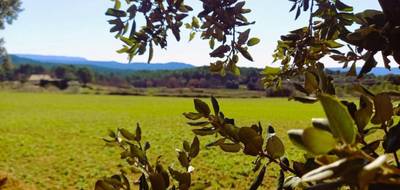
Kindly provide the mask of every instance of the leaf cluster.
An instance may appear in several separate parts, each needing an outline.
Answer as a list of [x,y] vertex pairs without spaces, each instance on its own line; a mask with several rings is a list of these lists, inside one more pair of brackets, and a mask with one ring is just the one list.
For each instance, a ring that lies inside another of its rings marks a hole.
[[142,143],[142,133],[139,124],[137,124],[135,134],[124,128],[119,128],[116,132],[112,131],[109,132],[109,138],[104,139],[108,145],[119,147],[121,151],[120,155],[122,160],[124,160],[128,163],[129,167],[122,169],[119,174],[114,175],[110,177],[106,177],[97,181],[95,185],[95,190],[130,190],[134,183],[128,179],[132,173],[129,171],[140,174],[140,177],[137,182],[140,190],[146,190],[150,189],[157,190],[176,189],[185,190],[190,188],[191,184],[191,174],[195,168],[191,164],[192,159],[199,155],[200,147],[200,143],[197,137],[194,138],[191,144],[185,140],[183,143],[183,149],[181,150],[177,149],[177,157],[182,168],[183,169],[177,169],[170,166],[166,169],[161,162],[161,155],[156,159],[155,164],[151,164],[148,158],[147,153],[151,147],[149,142]]

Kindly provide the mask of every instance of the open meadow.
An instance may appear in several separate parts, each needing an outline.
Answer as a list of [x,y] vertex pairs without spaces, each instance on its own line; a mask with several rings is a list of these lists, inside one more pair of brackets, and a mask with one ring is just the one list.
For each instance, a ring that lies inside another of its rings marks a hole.
[[[154,160],[158,155],[163,155],[161,159],[166,162],[178,164],[175,149],[181,147],[182,140],[192,141],[194,135],[181,113],[194,110],[192,98],[150,97],[83,95],[75,95],[43,93],[22,93],[0,92],[0,170],[16,178],[34,189],[92,189],[96,180],[101,177],[117,173],[120,165],[125,163],[119,159],[119,150],[105,146],[102,137],[107,136],[108,130],[122,127],[134,130],[136,122],[140,122],[143,132],[143,139],[152,143],[148,155]],[[287,148],[287,155],[301,157],[301,151],[296,149],[287,138],[286,131],[291,128],[303,128],[311,125],[311,117],[323,117],[323,112],[319,104],[308,105],[282,99],[273,99],[262,98],[258,99],[219,99],[221,108],[227,117],[234,117],[239,126],[249,125],[260,121],[264,127],[272,123]],[[255,173],[251,171],[253,158],[239,154],[225,153],[218,149],[205,149],[205,144],[211,142],[214,138],[200,138],[201,146],[200,155],[194,161],[192,165],[196,168],[193,175],[195,180],[199,178],[210,185],[209,189],[246,189],[255,177]],[[276,180],[272,180],[277,172],[267,172],[267,178],[263,184],[269,187],[274,187]]]

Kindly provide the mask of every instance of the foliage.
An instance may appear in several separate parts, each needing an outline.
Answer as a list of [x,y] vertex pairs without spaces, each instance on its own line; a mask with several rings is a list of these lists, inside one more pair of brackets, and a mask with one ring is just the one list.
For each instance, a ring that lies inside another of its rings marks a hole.
[[[6,23],[8,24],[12,24],[13,20],[15,20],[17,17],[18,13],[22,10],[21,8],[21,4],[22,4],[20,0],[4,0],[0,1],[0,30],[4,29]],[[3,46],[4,41],[3,38],[0,38],[0,57],[2,58],[6,55],[6,51],[4,47]]]
[[[120,147],[122,151],[121,154],[121,159],[126,160],[129,165],[133,168],[132,170],[141,173],[141,177],[139,179],[139,188],[144,190],[149,188],[148,179],[150,182],[151,188],[155,190],[161,190],[169,188],[174,189],[178,188],[182,190],[189,189],[191,184],[191,172],[195,169],[190,164],[191,160],[195,158],[198,154],[200,149],[199,139],[195,137],[190,145],[188,141],[184,141],[182,150],[177,149],[178,159],[183,170],[178,170],[168,166],[168,171],[163,167],[160,161],[161,157],[158,157],[154,165],[151,164],[146,154],[150,147],[150,142],[141,143],[141,129],[138,123],[137,125],[135,134],[121,127],[116,133],[111,130],[109,135],[111,139],[103,139],[108,143]],[[127,190],[131,189],[131,183],[126,175],[127,171],[121,170],[121,174],[113,176],[109,178],[105,178],[96,182],[95,189],[97,190],[120,189]],[[176,180],[178,185],[175,185],[170,179],[171,177]]]
[[[200,136],[212,135],[219,138],[206,146],[217,146],[227,152],[242,152],[247,155],[255,157],[255,170],[262,168],[250,189],[257,189],[262,183],[268,165],[275,162],[280,168],[278,183],[278,189],[320,189],[324,188],[335,189],[346,187],[353,189],[394,189],[400,187],[400,164],[396,153],[399,148],[399,126],[394,118],[398,113],[399,108],[393,105],[392,98],[400,95],[396,92],[384,92],[372,93],[358,83],[353,88],[361,94],[359,106],[352,102],[344,100],[340,101],[335,97],[336,91],[332,77],[325,70],[322,59],[328,56],[345,67],[352,63],[347,76],[357,76],[360,80],[378,64],[374,56],[380,51],[386,68],[390,69],[388,56],[392,56],[396,62],[400,64],[399,31],[400,27],[399,16],[400,0],[378,0],[383,11],[369,10],[354,14],[353,8],[339,0],[290,0],[293,4],[291,11],[296,10],[296,20],[302,12],[309,12],[309,25],[295,30],[281,37],[274,55],[275,61],[280,61],[281,69],[267,67],[264,71],[266,86],[275,84],[279,87],[283,79],[304,76],[304,84],[295,83],[294,87],[304,95],[292,97],[293,99],[305,103],[320,102],[327,118],[313,119],[313,126],[305,129],[293,129],[288,132],[289,137],[294,144],[308,152],[306,161],[289,161],[285,156],[285,146],[275,134],[273,126],[269,126],[266,139],[263,136],[261,123],[254,124],[249,127],[240,127],[235,124],[235,120],[227,117],[222,113],[216,98],[211,98],[213,113],[206,103],[198,99],[194,100],[196,112],[183,113],[185,117],[190,120],[189,125],[197,127],[191,131]],[[259,43],[258,39],[249,39],[249,30],[240,33],[236,42],[236,26],[251,25],[242,15],[251,11],[243,8],[246,2],[228,1],[211,1],[203,0],[203,10],[186,25],[195,32],[200,30],[203,39],[210,39],[210,45],[213,50],[214,40],[223,43],[210,53],[210,57],[227,57],[226,61],[218,61],[210,66],[211,71],[224,71],[224,67],[236,64],[238,58],[235,52],[240,52],[246,59],[253,60],[244,44],[249,46]],[[149,33],[159,31],[151,25],[156,22],[166,20],[169,25],[162,32],[165,36],[167,29],[171,29],[178,41],[181,23],[175,24],[171,21],[177,18],[177,9],[192,10],[181,1],[156,1],[153,8],[150,1],[141,1],[140,8],[148,8],[144,12],[147,22],[145,29]],[[118,11],[122,14],[107,14],[118,18],[126,16],[125,11],[119,11],[120,2],[116,0],[113,11]],[[375,135],[372,142],[367,142],[366,137],[378,130],[384,131],[384,136]],[[130,35],[131,45],[147,45],[147,41],[143,42]],[[361,70],[357,75],[356,64],[360,60],[365,61]],[[158,16],[159,20],[146,17],[147,12]],[[395,164],[388,162],[390,153],[394,156]],[[138,53],[130,52],[127,47],[123,52],[128,52],[131,58]],[[345,44],[350,50],[346,53],[342,53]],[[376,152],[380,145],[386,153]],[[232,34],[232,41],[230,45],[225,43]],[[169,5],[168,11],[163,11],[164,3]],[[359,30],[351,31],[355,24],[359,25]],[[149,61],[154,51],[151,46]],[[119,27],[119,34],[123,33],[123,27]],[[239,74],[233,68],[229,70]],[[369,127],[370,123],[378,127]],[[196,34],[192,32],[190,39]],[[171,12],[176,15],[170,16]],[[160,47],[165,47],[165,43]]]
[[79,68],[76,73],[76,74],[78,78],[79,82],[83,83],[85,86],[88,82],[89,83],[94,81],[94,74],[92,70],[86,67],[82,67],[84,68]]
[[[245,30],[240,32],[238,29],[255,23],[249,22],[244,15],[252,11],[245,8],[245,1],[232,0],[226,1],[201,0],[203,9],[187,23],[184,24],[184,20],[193,9],[182,0],[150,1],[152,0],[136,1],[125,0],[127,9],[123,11],[122,0],[114,0],[114,7],[107,10],[106,15],[114,17],[108,22],[113,26],[109,32],[117,32],[116,38],[120,39],[124,43],[123,48],[117,51],[119,53],[127,53],[130,61],[135,55],[143,55],[148,49],[148,63],[152,60],[154,49],[153,45],[165,49],[167,46],[167,37],[170,31],[178,42],[181,38],[181,29],[184,26],[191,31],[190,36],[190,41],[194,38],[197,32],[201,34],[201,39],[209,41],[211,51],[209,55],[214,58],[222,58],[211,64],[211,70],[219,73],[224,74],[226,70],[239,74],[236,64],[239,60],[238,54],[253,62],[253,59],[248,51],[249,47],[258,44],[260,40],[257,38],[249,38],[250,29]],[[146,20],[141,27],[136,27],[140,19]]]

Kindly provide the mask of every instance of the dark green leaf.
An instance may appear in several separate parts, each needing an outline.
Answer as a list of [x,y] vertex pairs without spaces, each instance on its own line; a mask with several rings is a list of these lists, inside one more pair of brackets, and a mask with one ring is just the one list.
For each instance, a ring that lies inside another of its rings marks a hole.
[[184,116],[188,119],[193,120],[197,120],[203,117],[203,114],[197,113],[189,112],[187,113],[183,113]]
[[208,105],[206,103],[199,99],[194,99],[194,102],[195,108],[197,111],[197,112],[207,116],[210,114],[210,110]]
[[219,143],[220,148],[224,151],[226,152],[230,152],[235,153],[240,151],[242,147],[240,144],[232,143]]
[[219,108],[220,110],[218,102],[216,98],[212,96],[211,99],[211,100],[213,107],[215,115],[218,115],[219,113]]
[[216,130],[215,130],[211,128],[204,128],[200,129],[193,129],[192,131],[197,135],[201,136],[205,136],[215,134]]
[[178,151],[178,159],[181,165],[181,166],[186,168],[189,167],[189,159],[187,155],[184,151]]
[[250,190],[257,190],[260,185],[262,184],[266,171],[266,166],[263,166],[255,180],[252,184],[250,188]]
[[390,96],[389,96],[386,94],[379,94],[375,96],[374,101],[375,109],[375,113],[371,121],[374,124],[380,124],[390,120],[394,114],[393,111],[393,104],[392,104]]
[[122,129],[119,129],[120,134],[124,137],[129,140],[135,140],[135,135],[132,133],[125,129],[121,128]]
[[207,121],[203,121],[201,122],[187,122],[189,125],[194,126],[206,126],[211,123]]
[[192,158],[194,158],[199,154],[200,148],[200,143],[198,137],[196,136],[193,140],[191,145],[190,148],[189,156]]
[[383,145],[384,151],[390,153],[395,152],[400,149],[400,123],[397,124],[397,125],[390,128],[387,135],[384,140]]
[[135,136],[135,140],[139,142],[140,140],[141,142],[141,138],[142,134],[141,129],[139,123],[137,123],[136,132]]
[[269,156],[270,155],[273,159],[279,158],[283,156],[285,152],[285,149],[282,141],[275,135],[273,135],[267,139],[266,146],[266,150]]
[[250,31],[250,29],[249,29],[245,31],[240,33],[240,35],[239,35],[237,43],[241,45],[244,44],[245,44],[249,37]]

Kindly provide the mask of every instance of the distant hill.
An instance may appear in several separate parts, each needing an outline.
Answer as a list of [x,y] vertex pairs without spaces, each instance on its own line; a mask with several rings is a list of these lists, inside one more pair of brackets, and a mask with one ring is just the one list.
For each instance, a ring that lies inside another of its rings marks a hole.
[[[374,74],[376,76],[385,76],[383,75],[393,74],[400,75],[400,69],[397,67],[392,67],[391,70],[389,70],[383,67],[377,67],[372,69],[371,74]],[[348,72],[349,68],[344,69],[342,68],[328,68],[329,70],[334,71],[347,72]],[[356,68],[357,73],[360,73],[361,69],[361,67],[357,67],[359,68]]]
[[[11,56],[14,64],[36,64],[41,65],[47,67],[52,67],[56,65],[63,64],[73,65],[80,66],[87,66],[100,72],[112,72],[129,73],[133,71],[154,71],[167,70],[169,71],[195,68],[195,66],[185,63],[176,62],[160,63],[153,63],[149,64],[145,63],[133,63],[129,64],[121,63],[113,61],[92,61],[85,58],[78,57],[56,56],[39,55],[29,54],[15,54]],[[381,67],[377,67],[372,70],[371,74],[373,74],[377,76],[381,76],[389,74],[393,74],[400,75],[400,69],[397,67],[393,67],[390,71],[385,68]],[[332,67],[328,70],[334,71],[347,72],[349,68],[343,69],[339,67]],[[357,73],[361,72],[361,68],[357,68]]]
[[126,64],[113,61],[93,61],[78,57],[54,56],[41,55],[21,54],[15,54],[11,56],[14,62],[14,63],[18,64],[22,62],[34,62],[34,64],[43,64],[48,66],[53,65],[61,64],[78,65],[84,65],[92,67],[100,67],[106,69],[112,69],[128,71],[133,71],[146,70],[150,71],[159,70],[175,70],[192,68],[195,66],[185,63],[176,62],[160,63],[153,63],[149,64],[145,63],[136,63]]

